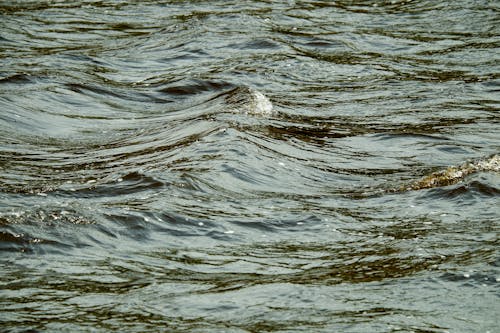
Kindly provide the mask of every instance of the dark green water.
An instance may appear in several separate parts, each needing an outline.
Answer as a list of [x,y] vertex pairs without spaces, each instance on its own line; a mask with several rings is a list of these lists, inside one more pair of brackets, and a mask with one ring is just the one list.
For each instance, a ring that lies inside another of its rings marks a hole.
[[493,1],[0,1],[0,331],[14,332],[499,332],[500,137],[500,3]]

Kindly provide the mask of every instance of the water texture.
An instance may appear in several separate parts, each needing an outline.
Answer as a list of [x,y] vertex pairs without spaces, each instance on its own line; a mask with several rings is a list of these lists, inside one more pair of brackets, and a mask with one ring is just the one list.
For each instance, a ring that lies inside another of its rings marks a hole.
[[500,3],[493,1],[111,1],[0,1],[0,325],[5,332],[493,332],[499,331],[500,139]]

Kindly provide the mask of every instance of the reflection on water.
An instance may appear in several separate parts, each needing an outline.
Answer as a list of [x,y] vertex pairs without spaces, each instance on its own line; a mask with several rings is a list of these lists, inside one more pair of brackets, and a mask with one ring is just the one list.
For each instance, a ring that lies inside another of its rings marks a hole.
[[139,2],[101,1],[0,1],[0,174],[1,326],[7,331],[126,331],[333,332],[495,332],[498,322],[499,179],[497,21],[498,6],[490,1],[441,3],[426,1],[305,1],[143,1]]

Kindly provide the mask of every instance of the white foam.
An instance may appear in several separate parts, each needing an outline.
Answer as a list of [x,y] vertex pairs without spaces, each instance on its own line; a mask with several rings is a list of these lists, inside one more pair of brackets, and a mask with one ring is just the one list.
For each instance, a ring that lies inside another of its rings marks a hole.
[[252,88],[246,87],[240,87],[231,93],[227,98],[227,102],[233,107],[232,110],[239,113],[246,114],[266,116],[273,114],[273,106],[270,100],[262,93]]
[[442,186],[446,186],[457,183],[469,175],[478,172],[500,172],[500,155],[496,154],[487,158],[480,159],[475,161],[467,162],[459,166],[452,166],[442,171],[433,173],[405,187],[400,188],[401,191],[408,190],[417,190]]
[[251,104],[251,113],[258,114],[267,115],[272,113],[273,111],[273,106],[271,102],[265,95],[260,92],[255,90],[251,90],[252,103]]
[[496,154],[491,157],[485,160],[481,160],[476,162],[477,163],[473,166],[477,169],[481,171],[500,171],[500,155]]

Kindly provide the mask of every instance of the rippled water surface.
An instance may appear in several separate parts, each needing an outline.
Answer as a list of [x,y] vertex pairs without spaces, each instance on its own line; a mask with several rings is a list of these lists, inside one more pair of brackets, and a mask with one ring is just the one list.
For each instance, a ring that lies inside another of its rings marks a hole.
[[156,332],[497,332],[499,324],[500,136],[500,4],[495,1],[117,1],[0,1],[0,324],[6,332]]

